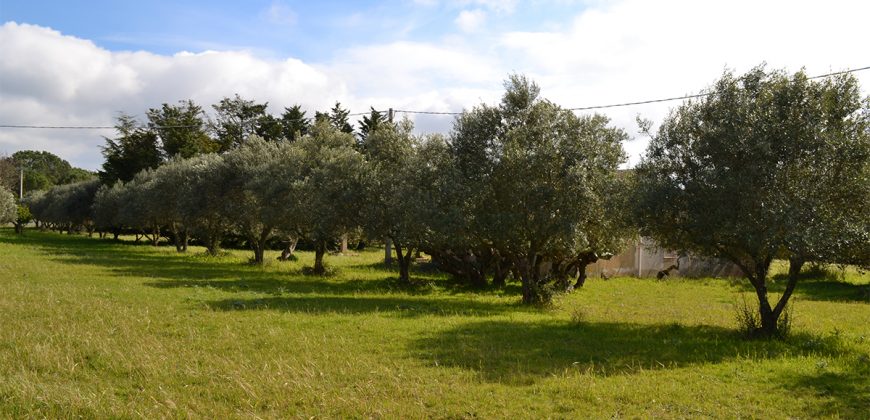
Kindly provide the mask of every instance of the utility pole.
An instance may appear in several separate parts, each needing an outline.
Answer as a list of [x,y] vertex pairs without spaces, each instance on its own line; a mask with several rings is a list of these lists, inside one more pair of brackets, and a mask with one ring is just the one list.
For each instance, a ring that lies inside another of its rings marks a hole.
[[[385,250],[384,263],[388,266],[392,266],[392,242],[389,236],[385,238]],[[394,116],[394,112],[392,108],[389,108],[388,113],[388,123],[392,124]]]
[[641,236],[638,241],[637,252],[637,274],[638,278],[642,278],[643,276],[642,265],[643,267],[643,239]]
[[24,167],[20,168],[20,174],[19,193],[19,201],[23,200],[23,191],[24,171]]

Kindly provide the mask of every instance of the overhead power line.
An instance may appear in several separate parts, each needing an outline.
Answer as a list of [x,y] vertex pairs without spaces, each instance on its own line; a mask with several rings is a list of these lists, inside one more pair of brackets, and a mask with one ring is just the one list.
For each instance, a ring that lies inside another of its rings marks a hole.
[[[698,94],[656,99],[599,105],[568,108],[566,110],[577,111],[622,107],[655,103],[668,102],[678,100],[692,99],[711,95],[713,93],[708,92]],[[115,129],[115,126],[73,126],[51,125],[22,125],[0,124],[0,128],[37,129]],[[423,111],[394,109],[393,113],[399,113],[425,115],[459,115],[463,112]],[[856,68],[809,77],[807,79],[816,79],[851,73],[867,70],[870,70],[870,66]],[[198,125],[179,125],[175,126],[164,126],[152,127],[157,129],[178,128],[185,128],[198,127]],[[371,112],[350,113],[348,116],[360,116],[369,115]],[[383,114],[388,111],[375,111]]]
[[17,125],[1,124],[0,128],[10,128],[33,129],[114,129],[114,126],[67,126],[45,125]]
[[[577,111],[583,110],[600,109],[646,104],[672,101],[677,100],[691,99],[708,96],[712,94],[711,92],[668,98],[639,101],[613,104],[592,106],[582,107],[568,108],[568,110]],[[809,77],[807,79],[816,79],[833,76],[855,72],[870,69],[870,66],[831,73]]]

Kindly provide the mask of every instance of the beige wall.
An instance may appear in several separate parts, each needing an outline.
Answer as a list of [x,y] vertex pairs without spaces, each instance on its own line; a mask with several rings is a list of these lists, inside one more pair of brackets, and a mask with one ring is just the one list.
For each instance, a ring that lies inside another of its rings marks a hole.
[[676,253],[657,247],[654,241],[647,238],[643,238],[623,252],[612,257],[608,260],[601,260],[587,267],[587,274],[591,277],[612,277],[616,276],[655,277],[661,271],[677,263],[679,258],[679,269],[671,271],[670,276],[695,277],[743,277],[742,273],[737,266],[729,262],[717,259],[688,256],[679,257]]

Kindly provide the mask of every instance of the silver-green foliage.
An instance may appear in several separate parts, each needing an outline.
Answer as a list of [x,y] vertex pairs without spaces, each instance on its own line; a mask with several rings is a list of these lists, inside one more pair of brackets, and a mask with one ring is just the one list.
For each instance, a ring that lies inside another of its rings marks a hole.
[[[645,232],[666,246],[729,259],[740,267],[757,292],[762,327],[758,334],[776,335],[776,323],[794,289],[802,264],[811,261],[869,264],[870,258],[870,153],[868,98],[861,98],[856,78],[846,75],[813,82],[802,71],[791,76],[759,67],[739,77],[727,72],[702,99],[689,101],[673,111],[660,127],[638,169],[638,216]],[[792,264],[786,292],[774,306],[767,301],[767,276],[773,258],[788,258]]]
[[92,210],[95,194],[101,185],[98,179],[85,181],[53,187],[43,194],[35,195],[27,200],[34,218],[42,222],[46,222],[70,230],[81,228],[91,230],[93,226],[93,214]]
[[416,136],[412,135],[413,125],[408,119],[397,124],[380,122],[377,127],[367,133],[365,149],[371,178],[367,184],[365,207],[363,211],[367,233],[373,237],[384,236],[390,239],[395,247],[399,260],[400,281],[409,281],[409,264],[414,251],[431,242],[432,222],[441,210],[440,193],[449,187],[442,184],[444,167],[450,163],[449,152],[445,140],[438,135]]
[[308,135],[293,144],[298,147],[303,164],[300,175],[299,193],[302,199],[299,205],[300,225],[304,234],[314,243],[316,253],[314,272],[321,275],[324,271],[323,258],[328,242],[360,226],[362,222],[360,208],[364,207],[366,186],[369,181],[369,174],[364,156],[354,148],[355,140],[352,134],[338,130],[327,121],[321,120],[316,123]]
[[0,224],[10,223],[16,220],[18,213],[16,201],[14,194],[4,188],[0,188]]
[[610,252],[621,231],[603,232],[600,228],[621,219],[617,207],[609,205],[610,195],[619,193],[617,168],[626,158],[620,143],[628,137],[622,130],[611,127],[607,118],[599,115],[578,117],[572,112],[540,98],[538,86],[521,76],[513,76],[505,83],[506,91],[498,107],[481,106],[458,117],[450,140],[456,160],[458,193],[463,194],[464,222],[476,241],[487,243],[512,265],[522,278],[524,303],[548,302],[550,289],[566,285],[567,268],[573,266],[579,255]]

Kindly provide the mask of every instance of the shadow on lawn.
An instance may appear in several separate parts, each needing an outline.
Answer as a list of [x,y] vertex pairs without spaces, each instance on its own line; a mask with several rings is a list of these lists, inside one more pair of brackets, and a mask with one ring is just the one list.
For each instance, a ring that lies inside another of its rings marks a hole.
[[530,385],[540,378],[578,372],[587,372],[605,376],[634,373],[643,370],[668,369],[694,364],[715,363],[737,358],[746,359],[765,359],[803,354],[839,354],[844,351],[837,343],[816,341],[812,348],[801,347],[810,336],[797,335],[786,341],[747,341],[740,338],[734,330],[710,326],[682,326],[678,324],[645,325],[605,322],[574,323],[557,321],[528,323],[501,321],[480,321],[461,325],[455,328],[435,333],[412,344],[412,353],[435,366],[456,367],[476,372],[483,380],[514,385]]
[[832,372],[822,365],[817,365],[814,373],[808,373],[783,377],[785,383],[783,387],[797,395],[810,394],[823,400],[821,407],[806,415],[813,417],[868,418],[868,411],[870,409],[870,361],[865,356],[858,357],[854,365],[848,366],[845,372]]
[[[805,278],[799,280],[795,289],[794,296],[802,300],[821,301],[845,302],[870,303],[870,284],[856,284],[834,279],[827,279]],[[768,291],[774,293],[781,294],[786,287],[787,279],[774,277],[768,284]],[[742,291],[755,293],[749,282],[744,279],[731,281],[731,283]]]
[[503,304],[466,299],[452,298],[434,300],[423,298],[396,296],[385,297],[355,296],[294,296],[290,297],[274,297],[254,299],[225,299],[206,303],[212,310],[230,311],[271,310],[310,314],[330,314],[334,313],[347,314],[387,313],[401,317],[436,316],[488,316],[510,312],[514,313],[532,310],[517,304]]
[[427,271],[419,273],[412,271],[413,284],[398,282],[396,269],[391,269],[383,264],[363,264],[343,267],[338,270],[358,267],[375,275],[369,279],[347,279],[340,276],[332,277],[307,276],[303,274],[301,264],[294,262],[272,262],[285,266],[277,270],[245,264],[243,259],[221,259],[193,253],[157,252],[148,244],[92,238],[75,235],[63,235],[30,231],[22,236],[0,235],[0,243],[34,246],[49,254],[53,260],[74,264],[93,265],[106,268],[119,275],[150,277],[155,280],[144,284],[152,287],[163,288],[207,287],[232,292],[246,291],[276,295],[288,293],[351,294],[365,292],[390,293],[397,292],[413,295],[423,295],[435,292],[434,285],[455,292],[469,291],[461,285],[436,276]]

